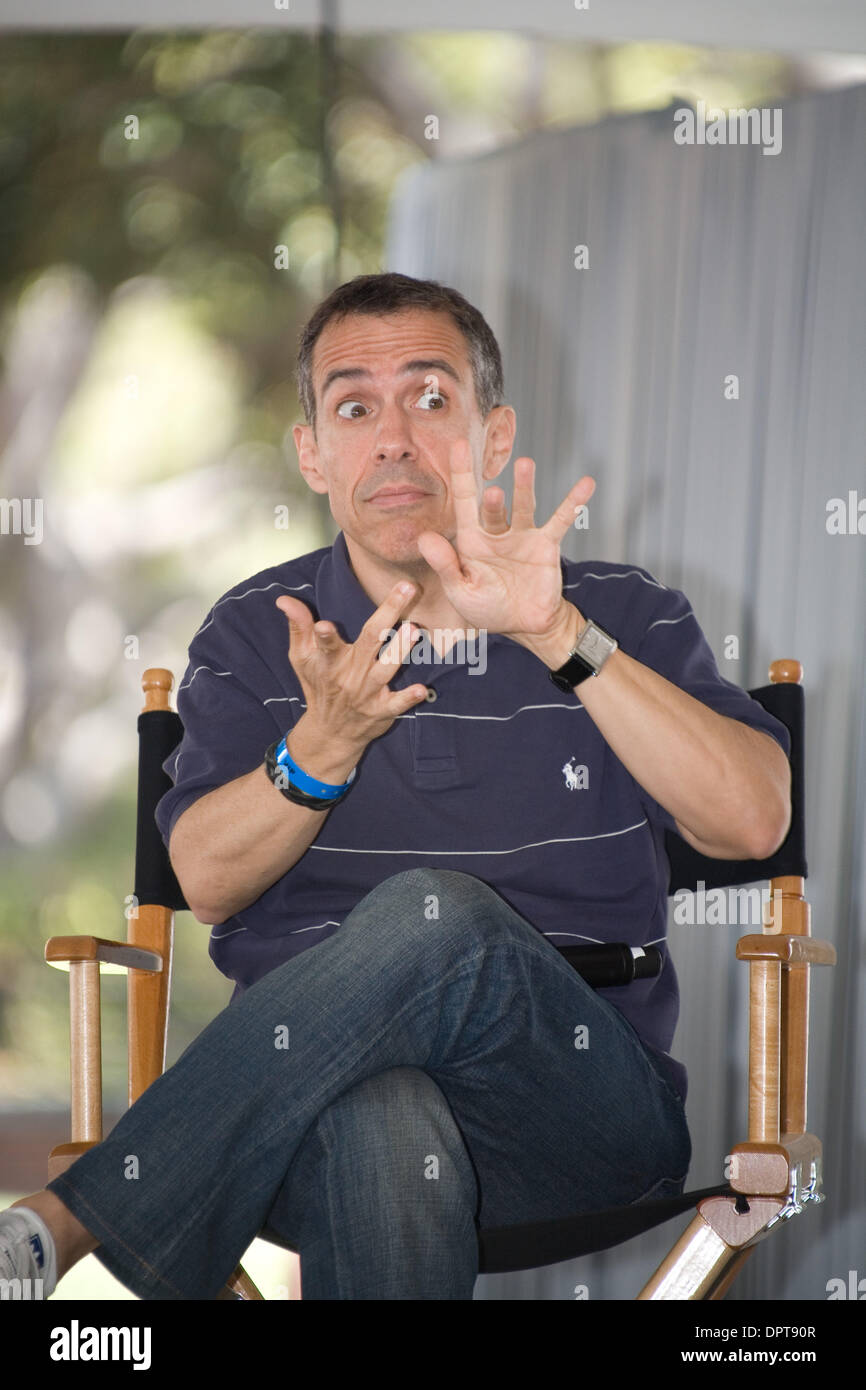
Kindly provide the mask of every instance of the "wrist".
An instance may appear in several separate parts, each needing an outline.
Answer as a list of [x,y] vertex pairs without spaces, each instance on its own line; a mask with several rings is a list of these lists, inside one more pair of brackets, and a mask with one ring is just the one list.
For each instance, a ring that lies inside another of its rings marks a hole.
[[565,664],[578,641],[586,625],[586,620],[575,605],[564,599],[563,604],[549,630],[543,634],[523,634],[515,635],[514,639],[531,651],[551,670],[556,670]]
[[343,785],[357,765],[364,750],[323,730],[304,713],[293,728],[286,733],[286,746],[292,760],[310,776],[321,782],[336,786]]

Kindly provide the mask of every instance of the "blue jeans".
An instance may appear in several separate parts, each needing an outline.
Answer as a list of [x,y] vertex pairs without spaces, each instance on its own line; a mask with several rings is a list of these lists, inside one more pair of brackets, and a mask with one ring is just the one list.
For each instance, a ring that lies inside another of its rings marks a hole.
[[232,1001],[119,1121],[106,1139],[47,1185],[101,1243],[96,1256],[125,1285],[143,1299],[214,1299],[257,1234],[300,1253],[303,1299],[471,1299],[478,1270],[477,1229],[547,1219],[681,1192],[692,1150],[682,1101],[624,1016],[589,987],[552,944],[486,885],[467,874],[419,868],[396,874],[365,895],[332,936],[276,968]]

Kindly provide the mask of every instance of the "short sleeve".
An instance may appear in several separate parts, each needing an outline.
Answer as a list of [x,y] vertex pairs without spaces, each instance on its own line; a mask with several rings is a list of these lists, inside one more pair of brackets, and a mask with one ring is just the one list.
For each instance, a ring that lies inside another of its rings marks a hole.
[[[685,594],[677,589],[660,589],[650,617],[635,651],[631,655],[716,712],[767,733],[779,743],[786,755],[790,755],[790,735],[788,729],[742,688],[721,676],[714,655]],[[643,791],[642,799],[650,815],[666,828],[678,833],[674,817]]]
[[277,736],[273,717],[242,678],[248,664],[243,644],[232,630],[214,620],[214,609],[190,644],[189,662],[177,692],[177,708],[185,729],[181,741],[162,766],[175,785],[158,802],[155,813],[156,824],[167,846],[176,821],[199,797],[255,769],[264,760],[265,752]]

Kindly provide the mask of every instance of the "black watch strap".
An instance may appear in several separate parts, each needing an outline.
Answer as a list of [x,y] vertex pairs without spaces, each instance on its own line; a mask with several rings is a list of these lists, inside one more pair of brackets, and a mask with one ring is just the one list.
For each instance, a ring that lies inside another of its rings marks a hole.
[[550,679],[558,688],[567,693],[587,678],[595,674],[594,668],[573,652],[564,665],[556,670],[549,672]]

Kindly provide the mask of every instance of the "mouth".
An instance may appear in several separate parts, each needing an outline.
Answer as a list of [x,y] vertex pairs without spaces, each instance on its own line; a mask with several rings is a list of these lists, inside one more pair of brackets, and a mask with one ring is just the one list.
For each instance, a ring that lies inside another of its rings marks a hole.
[[421,501],[431,494],[415,488],[399,488],[393,489],[387,488],[381,490],[368,500],[370,504],[388,509],[412,505]]

